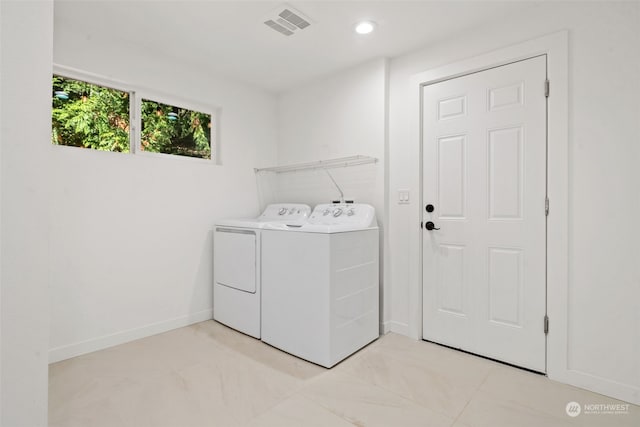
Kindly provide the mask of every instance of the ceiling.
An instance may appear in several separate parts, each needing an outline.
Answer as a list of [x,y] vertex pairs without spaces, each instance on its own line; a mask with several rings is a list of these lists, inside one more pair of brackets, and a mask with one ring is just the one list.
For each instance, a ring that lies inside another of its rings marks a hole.
[[[379,57],[393,57],[456,35],[477,26],[486,25],[529,8],[533,4],[513,1],[297,1],[286,2],[313,20],[311,26],[288,37],[274,31],[263,24],[266,16],[284,2],[260,1],[207,1],[173,0],[85,1],[54,0],[55,15],[54,28],[66,27],[87,37],[122,43],[198,67],[273,92],[280,92],[339,70]],[[355,24],[364,19],[378,23],[375,33],[365,36],[354,33]]]

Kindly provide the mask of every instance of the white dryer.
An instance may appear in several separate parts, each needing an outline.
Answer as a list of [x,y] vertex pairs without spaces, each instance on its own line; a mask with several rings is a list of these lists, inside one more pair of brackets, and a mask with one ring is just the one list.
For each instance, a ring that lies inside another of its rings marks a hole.
[[214,259],[213,316],[215,320],[232,328],[256,338],[260,338],[261,327],[261,231],[268,223],[283,223],[295,225],[309,216],[311,209],[307,204],[273,204],[268,206],[258,218],[221,220],[216,224],[214,232]]
[[262,341],[299,357],[326,367],[331,367],[375,339],[379,336],[379,261],[378,250],[379,232],[373,207],[365,204],[340,204],[317,205],[306,222],[292,226],[287,224],[268,224],[262,232]]

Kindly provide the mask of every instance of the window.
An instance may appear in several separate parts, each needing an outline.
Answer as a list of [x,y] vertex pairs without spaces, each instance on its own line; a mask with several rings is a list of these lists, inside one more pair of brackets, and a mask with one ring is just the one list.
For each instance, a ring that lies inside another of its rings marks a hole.
[[[105,151],[143,153],[156,153],[212,160],[212,143],[214,116],[210,113],[175,105],[171,99],[163,99],[164,103],[152,99],[156,96],[142,97],[135,91],[126,91],[98,84],[54,74],[52,81],[52,144],[89,148]],[[70,74],[77,76],[77,71]]]
[[140,150],[145,151],[209,159],[211,158],[211,115],[144,99],[142,99],[141,112],[142,120]]
[[54,75],[53,79],[52,110],[52,144],[90,148],[107,151],[129,152],[130,146],[130,104],[129,93],[105,87]]

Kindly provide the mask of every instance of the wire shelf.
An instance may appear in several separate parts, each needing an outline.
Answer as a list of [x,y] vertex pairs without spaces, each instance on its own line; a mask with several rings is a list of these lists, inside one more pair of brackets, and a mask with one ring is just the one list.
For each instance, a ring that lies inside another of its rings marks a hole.
[[312,162],[262,168],[254,168],[255,173],[263,172],[286,173],[304,170],[323,169],[328,169],[355,166],[376,163],[379,159],[369,156],[358,155],[354,156],[323,160]]

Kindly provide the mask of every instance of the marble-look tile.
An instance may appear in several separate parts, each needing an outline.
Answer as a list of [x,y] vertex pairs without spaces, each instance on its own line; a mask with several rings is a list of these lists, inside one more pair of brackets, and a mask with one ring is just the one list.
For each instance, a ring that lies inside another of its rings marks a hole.
[[166,372],[167,366],[152,352],[147,352],[141,345],[141,340],[109,348],[99,351],[79,356],[49,365],[50,382],[54,382],[60,377],[66,381],[71,377],[84,377],[88,375],[106,377],[114,376],[132,378],[146,378],[161,375]]
[[[636,427],[640,426],[640,408],[637,406],[629,404],[629,408],[626,412],[617,414],[615,413],[582,413],[576,417],[571,419],[574,426],[587,427],[609,427],[613,426],[620,427]],[[583,402],[583,412],[585,407],[584,403],[606,404],[616,402],[615,400],[601,397],[601,399],[594,401]],[[622,402],[623,404],[627,404],[626,402]]]
[[464,380],[477,374],[480,370],[482,375],[497,366],[505,366],[499,363],[460,351],[422,340],[416,340],[400,335],[393,333],[389,333],[375,342],[372,348],[389,356],[402,359],[411,358],[426,362],[432,369],[445,373],[450,376]]
[[165,375],[130,385],[118,391],[117,401],[115,405],[116,410],[124,421],[125,427],[165,427],[186,426],[193,427],[216,426],[211,420],[207,419],[193,391],[182,377],[177,372],[170,372]]
[[563,417],[556,417],[515,402],[496,399],[485,393],[479,392],[468,404],[454,426],[477,427],[509,427],[513,426],[522,427],[569,427],[573,426],[568,416]]
[[56,409],[65,408],[72,402],[80,402],[85,405],[97,400],[101,400],[116,388],[129,386],[167,375],[172,370],[222,357],[228,357],[228,352],[216,347],[214,342],[209,343],[196,337],[190,339],[184,338],[190,334],[186,327],[176,330],[77,357],[50,365],[49,370],[49,406]]
[[181,425],[196,426],[194,415],[198,408],[194,406],[180,376],[168,369],[159,374],[153,371],[153,375],[144,376],[140,375],[130,376],[116,369],[120,362],[107,358],[113,362],[115,374],[111,373],[105,374],[93,369],[86,369],[83,376],[76,372],[72,375],[65,376],[59,373],[56,381],[49,384],[49,424],[62,427],[80,426],[84,427],[105,426],[123,427],[132,426],[172,426]]
[[128,354],[122,348],[114,348],[78,357],[50,365],[49,384],[49,402],[50,414],[54,415],[79,411],[96,406],[98,402],[103,402],[111,395],[119,390],[137,382],[166,375],[167,367],[153,358],[149,359],[134,353]]
[[371,346],[373,348],[387,348],[396,351],[403,351],[405,352],[414,350],[422,341],[420,340],[415,340],[406,336],[391,332],[386,334],[379,337],[379,339],[372,343]]
[[390,339],[386,337],[384,341],[356,358],[347,361],[339,366],[337,370],[403,396],[451,418],[456,418],[494,367],[494,363],[489,361],[428,343],[413,342],[403,337],[399,346],[389,345],[391,341],[399,341],[394,338]]
[[302,385],[303,381],[260,364],[241,355],[230,355],[192,366],[177,371],[186,394],[196,405],[202,419],[214,421],[214,425],[227,426],[237,426],[266,411],[299,390]]
[[584,413],[574,418],[566,416],[566,405],[570,402],[577,402],[583,405],[588,404],[627,404],[618,400],[585,390],[552,381],[545,376],[506,366],[497,366],[490,374],[479,390],[496,400],[537,411],[582,426],[592,426],[597,427],[611,425],[626,427],[635,427],[640,426],[640,407],[630,404],[627,414],[610,414]]
[[354,427],[354,424],[349,422],[310,400],[299,396],[293,396],[261,415],[251,420],[245,427],[348,427]]
[[335,372],[328,372],[322,376],[309,381],[299,394],[310,399],[344,419],[359,427],[377,427],[400,426],[407,427],[416,426],[447,427],[452,424],[453,419],[442,415],[391,392],[352,377]]
[[545,377],[432,344],[393,334],[385,335],[330,371],[303,361],[217,323],[208,321],[50,365],[49,377],[49,424],[53,427],[235,427],[249,423],[250,427],[267,426],[450,426],[455,418],[454,427],[515,426],[539,426],[640,427],[640,408],[631,404],[627,415],[582,414],[572,419],[565,414],[566,402],[604,404],[622,402],[549,380]]
[[48,427],[125,427],[125,422],[117,410],[113,401],[113,393],[118,391],[116,384],[104,384],[97,381],[93,383],[93,390],[103,390],[100,395],[87,398],[82,394],[65,401],[61,401],[56,395],[56,393],[50,393],[49,414]]
[[84,427],[108,425],[137,427],[150,426],[235,426],[266,410],[289,396],[302,385],[302,380],[259,363],[224,347],[191,327],[177,330],[50,365],[49,414],[51,423],[62,427],[80,425]]
[[133,349],[137,354],[146,356],[148,359],[153,358],[159,362],[172,369],[180,369],[198,363],[205,362],[211,359],[216,355],[224,351],[217,341],[202,333],[194,325],[177,329],[142,339],[127,345],[135,346]]
[[269,367],[275,370],[300,379],[306,380],[322,374],[326,369],[293,356],[270,346],[261,341],[240,333],[212,320],[190,326],[201,336],[207,336],[229,350],[243,355],[259,363]]

